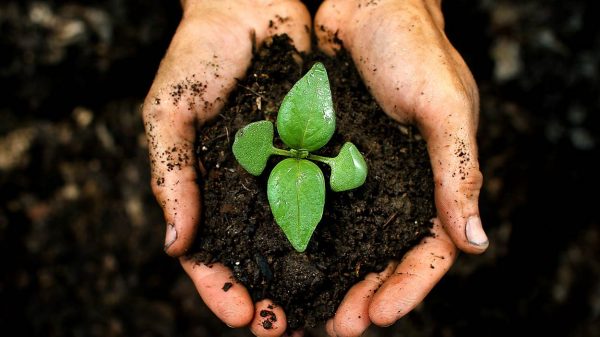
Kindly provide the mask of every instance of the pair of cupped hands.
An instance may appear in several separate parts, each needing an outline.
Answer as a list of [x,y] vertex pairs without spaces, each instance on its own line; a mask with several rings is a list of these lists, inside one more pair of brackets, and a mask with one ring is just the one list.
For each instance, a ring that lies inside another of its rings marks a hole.
[[[183,13],[181,21],[162,62],[143,106],[143,115],[150,152],[153,191],[164,212],[166,223],[165,252],[179,260],[205,303],[229,327],[248,327],[256,336],[281,336],[287,331],[285,312],[267,299],[254,304],[243,284],[236,283],[225,293],[222,286],[233,278],[231,271],[221,264],[203,265],[183,257],[197,234],[201,208],[194,145],[201,125],[218,114],[228,95],[236,85],[236,79],[243,77],[251,62],[253,50],[275,34],[287,34],[300,52],[310,52],[313,26],[321,50],[332,55],[344,47],[351,55],[365,83],[387,115],[401,123],[415,123],[426,140],[434,175],[437,216],[433,221],[434,236],[426,238],[399,261],[391,262],[384,271],[368,275],[349,290],[333,317],[325,326],[330,336],[360,336],[370,324],[389,326],[416,307],[453,264],[459,251],[477,254],[487,249],[488,241],[479,217],[478,200],[482,180],[477,157],[476,133],[478,122],[479,97],[476,84],[466,64],[446,38],[440,0],[329,0],[322,3],[313,21],[305,6],[298,0],[182,0]],[[278,318],[270,329],[263,328],[260,312],[269,308]],[[185,83],[193,78],[205,84],[193,90],[176,92],[177,83]],[[292,335],[302,335],[303,331],[294,331]]]

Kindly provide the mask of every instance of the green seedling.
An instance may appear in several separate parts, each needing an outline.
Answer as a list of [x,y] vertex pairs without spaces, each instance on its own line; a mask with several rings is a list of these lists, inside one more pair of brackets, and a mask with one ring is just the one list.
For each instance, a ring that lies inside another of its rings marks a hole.
[[281,149],[273,146],[274,132],[273,122],[267,121],[260,121],[249,124],[236,133],[232,150],[240,165],[253,175],[258,176],[263,172],[271,155],[279,155],[288,157],[277,164],[270,174],[267,186],[267,194],[270,206],[276,222],[281,228],[293,247],[301,253],[305,250],[316,227],[322,218],[325,202],[325,179],[322,171],[313,161],[323,162],[331,167],[330,186],[332,190],[338,192],[356,188],[364,184],[367,174],[367,165],[360,151],[350,142],[345,143],[336,157],[332,158],[320,156],[312,153],[326,145],[334,134],[336,121],[327,73],[322,63],[316,63],[292,88],[285,97],[279,109],[276,125],[279,136],[288,149]]

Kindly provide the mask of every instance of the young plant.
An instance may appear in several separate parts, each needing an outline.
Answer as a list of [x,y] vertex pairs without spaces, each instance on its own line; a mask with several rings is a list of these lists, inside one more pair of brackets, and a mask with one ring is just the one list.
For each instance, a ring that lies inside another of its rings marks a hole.
[[365,181],[367,174],[366,162],[356,146],[349,142],[345,143],[335,158],[324,157],[311,153],[326,145],[335,132],[335,115],[327,73],[322,63],[316,63],[292,88],[285,97],[280,107],[277,118],[277,131],[284,144],[288,146],[288,151],[273,146],[274,132],[273,124],[269,121],[260,121],[249,124],[236,133],[232,150],[240,165],[250,173],[257,176],[263,172],[271,155],[279,155],[288,157],[277,164],[273,169],[268,179],[267,192],[269,203],[276,222],[281,228],[293,247],[301,253],[305,250],[312,235],[323,214],[325,199],[325,180],[322,171],[313,161],[323,162],[331,167],[330,184],[331,189],[337,192],[349,190],[361,186]]

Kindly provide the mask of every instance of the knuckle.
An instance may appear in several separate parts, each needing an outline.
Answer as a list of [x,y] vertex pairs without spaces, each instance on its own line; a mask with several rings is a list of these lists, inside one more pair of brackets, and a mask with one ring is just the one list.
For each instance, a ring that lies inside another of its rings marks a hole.
[[460,190],[463,193],[469,198],[478,197],[481,188],[483,183],[483,176],[481,172],[477,169],[472,169],[463,176],[462,176],[459,184]]
[[158,202],[163,210],[165,209],[165,201],[167,198],[165,194],[166,192],[164,186],[158,183],[156,181],[162,178],[159,178],[153,177],[150,184],[152,192],[155,198]]
[[164,192],[163,182],[162,182],[164,179],[160,177],[152,177],[150,183],[152,192],[157,198],[161,198]]

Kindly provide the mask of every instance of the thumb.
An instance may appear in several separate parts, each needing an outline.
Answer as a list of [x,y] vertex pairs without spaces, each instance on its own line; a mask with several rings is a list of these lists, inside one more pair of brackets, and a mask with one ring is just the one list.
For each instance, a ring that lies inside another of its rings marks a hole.
[[420,125],[426,139],[434,176],[435,186],[435,201],[439,219],[455,244],[463,251],[476,254],[481,253],[487,249],[489,242],[483,228],[479,213],[478,200],[483,178],[479,168],[475,135],[475,127],[464,123],[464,116],[460,113],[448,113],[444,119],[425,125]]

